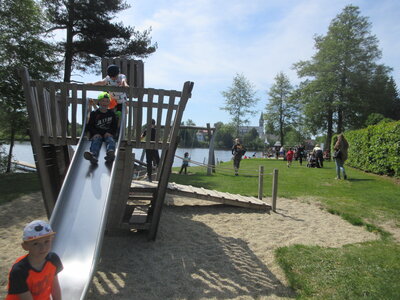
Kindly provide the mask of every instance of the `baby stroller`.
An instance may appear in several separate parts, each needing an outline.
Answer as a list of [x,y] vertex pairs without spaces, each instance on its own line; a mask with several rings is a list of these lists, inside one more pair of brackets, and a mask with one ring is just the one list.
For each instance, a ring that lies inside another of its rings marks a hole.
[[317,160],[315,154],[311,152],[311,153],[308,154],[307,161],[307,167],[312,168],[316,168],[317,166]]

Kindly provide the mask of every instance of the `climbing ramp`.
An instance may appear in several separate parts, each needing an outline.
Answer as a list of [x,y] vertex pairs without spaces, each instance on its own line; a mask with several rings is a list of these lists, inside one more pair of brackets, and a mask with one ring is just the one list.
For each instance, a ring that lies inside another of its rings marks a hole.
[[[207,189],[200,187],[194,187],[190,185],[185,185],[173,183],[168,183],[167,192],[171,194],[215,202],[218,203],[228,205],[248,208],[267,211],[271,211],[271,206],[265,202],[255,197],[244,196],[239,194],[234,194]],[[150,194],[157,184],[156,182],[150,182],[133,180],[131,186],[131,200],[143,200],[151,196],[135,196],[138,195]],[[139,203],[138,205],[142,215],[143,215],[143,203]]]

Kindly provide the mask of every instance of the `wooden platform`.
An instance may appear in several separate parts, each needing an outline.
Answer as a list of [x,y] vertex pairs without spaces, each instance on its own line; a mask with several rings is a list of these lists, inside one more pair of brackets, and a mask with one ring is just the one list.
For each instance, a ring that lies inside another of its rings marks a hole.
[[[253,197],[244,196],[237,194],[233,194],[211,190],[185,185],[178,184],[174,183],[168,183],[167,190],[168,193],[187,197],[210,201],[228,205],[236,206],[255,209],[270,211],[272,207],[263,201],[257,198]],[[131,192],[149,191],[153,189],[157,186],[157,182],[153,182],[141,181],[133,180],[131,186]]]
[[22,161],[12,161],[12,164],[14,164],[16,168],[27,172],[36,172],[36,165],[34,164],[29,163]]

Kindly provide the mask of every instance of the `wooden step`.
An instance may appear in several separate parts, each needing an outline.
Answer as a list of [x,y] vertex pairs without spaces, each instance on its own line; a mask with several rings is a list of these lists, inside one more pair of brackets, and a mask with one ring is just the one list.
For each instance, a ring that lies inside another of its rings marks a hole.
[[148,215],[149,206],[147,205],[143,205],[139,206],[135,206],[135,207],[130,218],[128,223],[132,225],[133,224],[141,224],[146,223]]
[[145,200],[152,201],[154,197],[152,196],[154,195],[130,195],[128,199],[129,200],[133,201],[138,200]]

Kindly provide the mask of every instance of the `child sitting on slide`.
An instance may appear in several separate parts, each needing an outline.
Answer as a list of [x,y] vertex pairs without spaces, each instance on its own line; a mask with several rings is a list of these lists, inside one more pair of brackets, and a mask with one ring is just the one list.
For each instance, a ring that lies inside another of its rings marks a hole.
[[98,97],[98,109],[90,113],[89,121],[87,125],[87,130],[90,134],[91,142],[90,151],[86,151],[84,154],[84,158],[88,160],[92,163],[97,163],[99,154],[103,141],[106,143],[106,155],[104,158],[106,162],[110,162],[114,161],[115,157],[115,142],[114,137],[116,133],[117,129],[117,118],[113,110],[108,109],[110,101],[110,95],[106,92],[101,92]]

